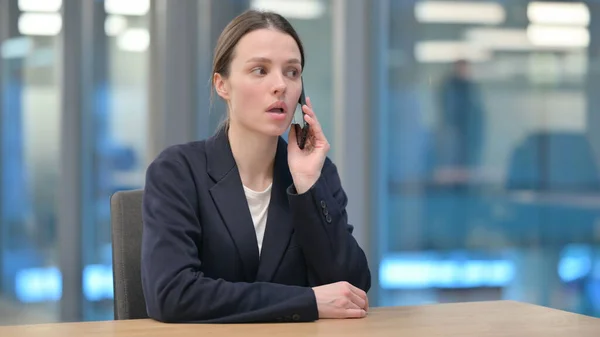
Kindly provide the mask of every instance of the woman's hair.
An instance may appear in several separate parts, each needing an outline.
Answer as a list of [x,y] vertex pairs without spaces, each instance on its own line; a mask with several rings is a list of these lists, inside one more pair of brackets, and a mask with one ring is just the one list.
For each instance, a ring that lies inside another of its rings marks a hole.
[[[213,63],[211,77],[211,99],[212,97],[214,84],[212,75],[219,73],[222,77],[227,78],[230,73],[230,65],[233,58],[235,48],[242,37],[251,32],[260,29],[273,29],[289,35],[296,41],[301,55],[301,64],[303,69],[305,60],[303,45],[297,33],[288,20],[276,13],[253,10],[247,10],[232,20],[225,28],[219,37],[214,52]],[[228,116],[224,122],[226,129],[229,124]]]

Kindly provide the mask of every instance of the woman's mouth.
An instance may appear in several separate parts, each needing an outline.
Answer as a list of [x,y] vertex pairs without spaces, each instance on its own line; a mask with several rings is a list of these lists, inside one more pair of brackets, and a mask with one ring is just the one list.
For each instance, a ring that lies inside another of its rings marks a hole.
[[278,114],[285,114],[287,110],[287,108],[284,102],[282,101],[277,101],[272,104],[266,109],[266,112]]

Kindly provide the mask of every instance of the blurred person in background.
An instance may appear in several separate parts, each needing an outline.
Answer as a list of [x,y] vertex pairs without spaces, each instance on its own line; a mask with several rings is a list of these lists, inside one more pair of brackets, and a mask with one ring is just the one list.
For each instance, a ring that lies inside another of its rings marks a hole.
[[440,122],[438,130],[438,153],[439,167],[449,169],[455,173],[458,180],[469,180],[469,172],[473,172],[480,164],[484,142],[485,113],[478,85],[471,79],[471,69],[469,63],[465,60],[459,60],[453,64],[453,71],[443,82],[440,88]]

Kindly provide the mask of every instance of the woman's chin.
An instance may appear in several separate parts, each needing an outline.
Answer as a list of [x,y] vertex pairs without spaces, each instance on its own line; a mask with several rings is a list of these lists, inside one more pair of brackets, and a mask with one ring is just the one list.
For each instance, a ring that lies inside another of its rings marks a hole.
[[281,123],[282,124],[272,124],[262,128],[263,132],[265,135],[274,136],[281,136],[285,134],[289,129],[290,123],[285,124]]
[[287,130],[286,128],[276,128],[278,129],[273,129],[268,131],[266,134],[270,136],[277,137],[281,136],[285,134]]

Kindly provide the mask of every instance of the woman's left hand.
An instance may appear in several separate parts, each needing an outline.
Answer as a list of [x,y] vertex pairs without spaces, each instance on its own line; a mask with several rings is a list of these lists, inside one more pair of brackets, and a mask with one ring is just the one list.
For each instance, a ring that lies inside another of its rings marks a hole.
[[324,162],[330,147],[329,143],[325,136],[312,108],[312,103],[307,96],[307,105],[302,106],[305,121],[309,124],[309,131],[304,149],[300,149],[297,142],[296,134],[302,131],[299,124],[292,124],[288,137],[288,163],[295,187],[298,194],[306,193],[316,182],[319,179]]

